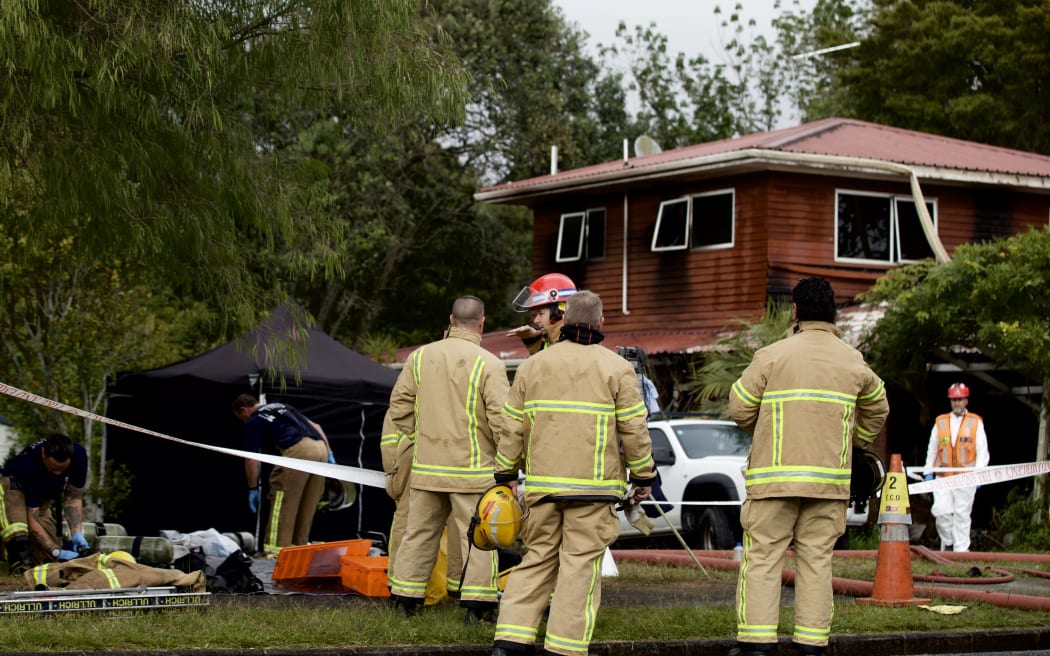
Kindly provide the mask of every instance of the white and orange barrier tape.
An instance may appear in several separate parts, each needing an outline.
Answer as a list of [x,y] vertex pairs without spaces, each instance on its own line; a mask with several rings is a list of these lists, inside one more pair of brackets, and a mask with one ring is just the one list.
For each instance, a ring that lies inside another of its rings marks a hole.
[[373,487],[384,488],[384,474],[378,471],[342,465],[334,465],[324,462],[317,462],[262,453],[251,452],[193,442],[105,417],[46,398],[0,382],[0,393],[69,414],[186,445],[218,452],[242,458],[246,458],[339,480]]
[[[981,469],[963,468],[933,468],[930,472],[967,472],[949,476],[938,477],[933,480],[911,483],[908,488],[910,494],[917,494],[964,487],[971,487],[997,483],[1050,473],[1050,461],[1039,461],[1030,463],[1023,463],[986,467]],[[928,470],[923,467],[909,467],[908,471],[912,473],[921,474]]]

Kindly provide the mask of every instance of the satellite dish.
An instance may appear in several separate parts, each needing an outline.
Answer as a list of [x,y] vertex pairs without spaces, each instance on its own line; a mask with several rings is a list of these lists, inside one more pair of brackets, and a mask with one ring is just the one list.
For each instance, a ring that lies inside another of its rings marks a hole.
[[651,137],[647,135],[642,135],[634,140],[634,148],[635,156],[645,156],[655,154],[662,152],[660,145]]

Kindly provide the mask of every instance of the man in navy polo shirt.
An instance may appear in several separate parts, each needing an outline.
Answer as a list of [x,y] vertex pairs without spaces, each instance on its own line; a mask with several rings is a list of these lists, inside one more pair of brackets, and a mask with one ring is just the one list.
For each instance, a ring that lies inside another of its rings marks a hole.
[[[0,470],[0,529],[11,573],[16,574],[41,563],[69,560],[78,557],[78,550],[87,549],[89,545],[82,532],[83,512],[83,489],[86,483],[87,467],[87,454],[84,447],[62,434],[54,434],[36,442],[9,459]],[[70,549],[63,548],[52,510],[52,502],[62,500],[63,516],[71,532]]]

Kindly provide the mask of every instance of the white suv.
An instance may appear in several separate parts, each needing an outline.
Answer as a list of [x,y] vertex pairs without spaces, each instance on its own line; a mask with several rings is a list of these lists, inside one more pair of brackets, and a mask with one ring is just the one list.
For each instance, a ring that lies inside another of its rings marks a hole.
[[[743,472],[752,437],[731,421],[699,418],[652,419],[648,424],[652,443],[653,456],[660,475],[660,487],[666,500],[674,503],[661,506],[670,522],[691,546],[698,549],[731,549],[741,539],[742,531],[739,521],[739,510],[746,493]],[[847,526],[863,526],[867,520],[867,507],[860,513],[852,505],[847,512]],[[652,535],[672,533],[666,520],[650,507],[648,515],[654,515]],[[640,537],[641,533],[631,526],[621,512],[620,538]]]

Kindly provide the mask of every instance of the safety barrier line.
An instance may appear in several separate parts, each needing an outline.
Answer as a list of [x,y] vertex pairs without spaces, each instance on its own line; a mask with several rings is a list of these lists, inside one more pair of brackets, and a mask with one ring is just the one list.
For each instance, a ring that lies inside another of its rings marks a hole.
[[188,441],[162,433],[105,417],[34,394],[0,382],[0,393],[52,409],[118,427],[186,445],[244,458],[256,460],[329,478],[380,488],[384,487],[384,473],[372,470],[342,465],[310,461],[262,453],[251,452],[204,444]]

